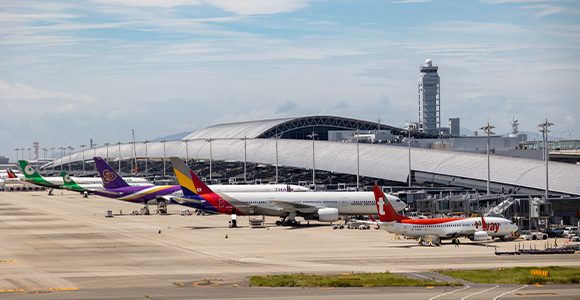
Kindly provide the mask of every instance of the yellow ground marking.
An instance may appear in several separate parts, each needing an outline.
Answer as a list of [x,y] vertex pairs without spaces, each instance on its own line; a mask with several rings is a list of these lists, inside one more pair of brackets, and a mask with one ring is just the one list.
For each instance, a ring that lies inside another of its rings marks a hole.
[[548,292],[546,293],[513,293],[516,295],[520,295],[524,296],[527,295],[531,296],[548,295],[558,295],[558,293],[552,292]]
[[2,289],[1,291],[0,289],[0,293],[7,292],[23,292],[26,290],[22,289]]
[[0,263],[4,263],[19,264],[23,264],[23,262],[19,262],[18,260],[0,260]]
[[435,287],[433,286],[427,286],[426,289],[432,289]]
[[79,290],[76,288],[52,288],[48,290],[55,291],[62,291],[75,290]]
[[36,288],[17,277],[11,274],[3,269],[0,268],[0,270],[12,277],[19,281],[28,286],[34,290],[38,290]]

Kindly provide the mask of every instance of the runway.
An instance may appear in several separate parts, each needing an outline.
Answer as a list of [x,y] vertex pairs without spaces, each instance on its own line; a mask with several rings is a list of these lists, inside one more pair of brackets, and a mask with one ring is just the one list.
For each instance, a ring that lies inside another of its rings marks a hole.
[[[439,247],[420,247],[410,240],[393,240],[391,235],[381,230],[333,230],[331,226],[315,222],[296,228],[274,226],[275,218],[267,218],[268,228],[249,228],[247,217],[238,217],[239,228],[228,228],[229,216],[219,215],[203,216],[179,216],[180,206],[169,206],[170,215],[133,216],[128,213],[143,206],[95,196],[83,198],[76,193],[57,191],[53,197],[44,192],[0,193],[0,298],[27,299],[33,294],[40,299],[141,299],[145,296],[155,299],[265,298],[272,299],[287,299],[301,297],[316,299],[351,299],[361,295],[403,297],[410,299],[428,299],[437,295],[439,299],[490,299],[505,293],[500,299],[520,299],[526,296],[515,293],[540,293],[551,299],[577,299],[580,289],[576,286],[528,286],[516,291],[520,286],[469,285],[461,287],[412,288],[408,287],[345,289],[258,288],[247,286],[246,277],[256,275],[299,273],[328,274],[360,272],[384,272],[403,273],[412,276],[433,276],[428,270],[488,268],[523,266],[580,266],[578,255],[494,256],[494,246],[500,251],[513,251],[518,242],[490,242],[488,246],[462,239],[460,248],[447,243]],[[520,242],[520,246],[543,248],[545,241]],[[111,208],[116,215],[112,218],[104,218],[104,211]]]

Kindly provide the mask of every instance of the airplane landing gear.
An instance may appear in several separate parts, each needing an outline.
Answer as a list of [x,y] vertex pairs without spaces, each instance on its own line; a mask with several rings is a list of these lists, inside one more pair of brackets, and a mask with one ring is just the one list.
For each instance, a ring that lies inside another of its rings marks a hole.
[[280,220],[276,221],[276,225],[279,226],[297,226],[300,224],[295,220],[296,214],[297,216],[296,212],[291,212],[287,217]]
[[299,222],[294,219],[290,219],[286,218],[287,219],[278,220],[274,223],[278,226],[298,226],[299,224]]

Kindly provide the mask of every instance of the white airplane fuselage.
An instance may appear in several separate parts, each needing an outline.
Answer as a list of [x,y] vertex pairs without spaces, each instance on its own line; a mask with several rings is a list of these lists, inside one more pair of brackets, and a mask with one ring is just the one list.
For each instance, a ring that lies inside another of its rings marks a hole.
[[510,235],[519,228],[507,219],[495,217],[485,217],[486,228],[483,228],[481,216],[472,218],[458,218],[454,220],[453,218],[443,219],[407,219],[396,222],[385,222],[380,224],[380,228],[392,233],[403,235],[410,237],[429,236],[436,236],[440,238],[450,238],[458,236],[471,236],[480,232],[480,236],[484,236],[481,232],[485,232],[489,237],[502,237]]
[[[306,192],[302,193],[217,193],[224,199],[244,214],[252,214],[242,208],[253,207],[257,210],[278,210],[284,206],[283,202],[287,202],[291,204],[310,206],[312,208],[306,208],[299,209],[303,212],[312,212],[316,209],[333,208],[337,209],[339,215],[353,215],[376,214],[377,210],[373,192]],[[388,195],[389,199],[394,205],[395,210],[400,211],[406,207],[406,204],[394,196]]]

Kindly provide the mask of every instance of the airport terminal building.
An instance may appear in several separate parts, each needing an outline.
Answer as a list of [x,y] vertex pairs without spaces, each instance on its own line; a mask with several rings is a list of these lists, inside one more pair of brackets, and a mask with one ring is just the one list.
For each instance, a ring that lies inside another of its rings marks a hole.
[[[91,162],[93,156],[101,156],[109,161],[130,160],[157,160],[174,156],[187,160],[204,160],[242,162],[310,169],[320,170],[382,179],[407,185],[410,172],[412,182],[420,181],[485,190],[487,183],[487,156],[480,153],[469,153],[410,147],[404,141],[405,135],[403,129],[367,121],[331,116],[308,116],[308,117],[261,120],[213,125],[193,132],[181,140],[151,141],[112,144],[73,153],[54,160],[55,167],[81,161]],[[540,160],[507,157],[492,155],[490,159],[490,179],[492,192],[541,192],[546,188],[545,162]],[[561,195],[580,196],[580,165],[567,163],[549,162],[549,192]],[[357,132],[387,131],[391,139],[361,143],[328,141],[329,135],[338,132]],[[417,132],[412,134],[412,139],[433,138],[433,136]]]

